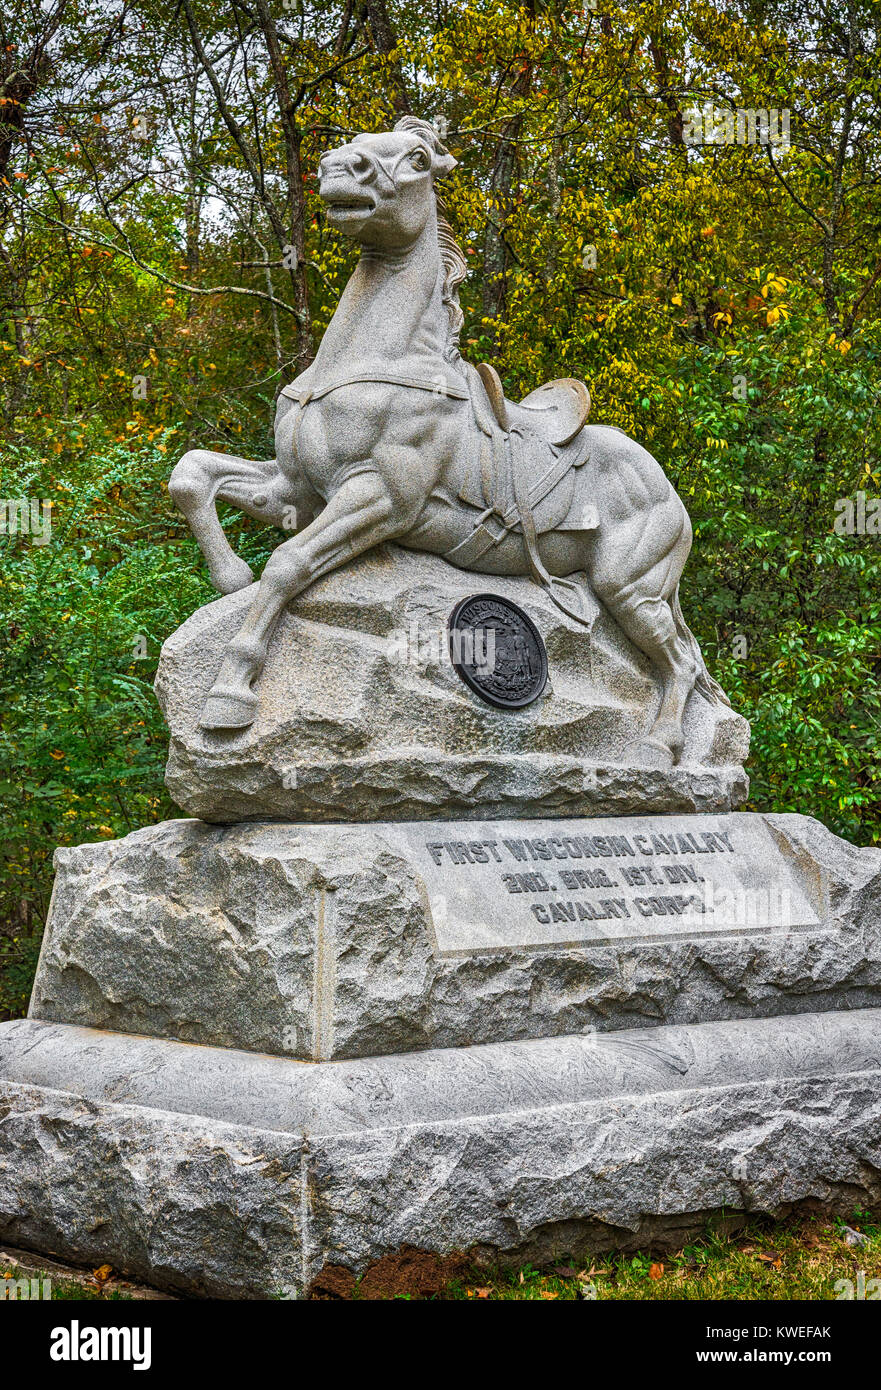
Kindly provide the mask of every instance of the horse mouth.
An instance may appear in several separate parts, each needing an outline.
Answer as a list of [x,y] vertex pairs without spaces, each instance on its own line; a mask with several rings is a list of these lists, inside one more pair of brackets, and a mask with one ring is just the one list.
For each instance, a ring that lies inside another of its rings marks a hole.
[[374,210],[374,200],[368,196],[333,192],[321,195],[329,217],[366,216]]

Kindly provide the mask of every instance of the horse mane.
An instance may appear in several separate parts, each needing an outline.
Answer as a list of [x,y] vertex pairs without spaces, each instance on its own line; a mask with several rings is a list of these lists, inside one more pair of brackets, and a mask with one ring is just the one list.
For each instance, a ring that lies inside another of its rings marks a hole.
[[[439,251],[444,275],[442,299],[448,314],[452,341],[456,346],[464,320],[457,289],[468,274],[467,262],[446,215],[446,206],[433,181],[437,212],[437,227]],[[435,176],[449,172],[456,162],[439,139],[436,129],[427,122],[412,116],[405,116],[395,124],[394,131],[409,131],[419,136],[431,151]]]

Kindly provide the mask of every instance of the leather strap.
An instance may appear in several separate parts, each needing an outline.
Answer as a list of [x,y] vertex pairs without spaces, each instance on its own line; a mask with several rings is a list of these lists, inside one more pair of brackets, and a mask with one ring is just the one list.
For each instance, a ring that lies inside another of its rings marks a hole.
[[[513,460],[513,483],[523,531],[525,549],[533,579],[543,587],[558,608],[580,624],[592,627],[592,616],[586,613],[583,606],[584,598],[582,587],[577,582],[548,574],[539,554],[536,529],[528,492],[522,484],[523,470],[516,467],[516,460]],[[515,427],[509,437],[518,450],[521,446],[521,433]],[[572,602],[568,602],[562,591],[568,591],[573,595]]]
[[[495,509],[490,509],[480,518],[473,534],[443,557],[466,567],[505,537],[519,520],[522,529],[525,552],[533,580],[543,587],[558,608],[580,624],[591,627],[592,616],[584,612],[582,588],[577,582],[550,575],[542,562],[538,548],[538,538],[532,506],[545,496],[573,465],[565,455],[558,455],[552,469],[531,490],[525,484],[525,469],[519,465],[518,456],[522,447],[522,433],[516,426],[505,436],[506,454],[515,497],[515,505],[501,518],[502,528],[493,533],[488,526]],[[567,589],[573,595],[571,603],[565,596]]]
[[434,394],[464,400],[471,399],[465,387],[459,388],[445,381],[441,385],[440,378],[432,382],[421,379],[387,374],[357,374],[330,383],[314,390],[297,388],[295,382],[283,388],[280,394],[296,400],[304,407],[312,400],[317,399],[345,386],[362,383],[369,384],[377,383],[398,385],[430,392]]
[[[524,505],[532,517],[531,509],[538,505],[566,475],[570,468],[578,466],[570,457],[549,446],[554,457],[551,468],[529,489],[525,497],[522,489],[522,470],[514,470],[509,440],[517,431],[505,437],[505,458],[514,487],[515,503],[503,513],[494,506],[489,507],[476,521],[474,532],[444,555],[450,562],[466,568],[493,546],[499,544],[519,522],[522,526]],[[521,486],[520,501],[517,495],[518,486]],[[491,518],[495,526],[489,525]]]
[[509,432],[507,439],[509,464],[513,485],[516,505],[522,528],[525,549],[533,579],[546,588],[551,588],[551,579],[542,562],[538,550],[538,540],[529,492],[523,474],[524,470],[518,466],[518,458],[514,455],[520,452],[522,436],[516,428]]

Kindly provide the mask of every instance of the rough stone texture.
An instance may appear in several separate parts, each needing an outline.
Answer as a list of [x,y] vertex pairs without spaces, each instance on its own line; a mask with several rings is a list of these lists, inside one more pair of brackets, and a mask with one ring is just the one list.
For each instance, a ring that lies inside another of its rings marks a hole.
[[[671,923],[682,935],[602,944],[542,945],[538,927],[533,945],[437,953],[434,912],[416,860],[401,849],[402,834],[446,838],[444,827],[253,825],[219,827],[185,819],[149,827],[116,841],[56,851],[56,884],[31,1006],[31,1017],[311,1059],[350,1057],[664,1023],[687,1023],[869,1005],[881,1001],[881,851],[855,849],[807,817],[737,815],[669,819],[670,828],[729,829],[733,843],[746,845],[742,867],[757,883],[781,877],[785,864],[801,894],[789,930],[737,927],[715,934],[679,926],[680,919],[654,918],[659,931]],[[501,893],[494,922],[502,939],[507,915],[526,914],[528,901]],[[643,934],[651,924],[639,918],[633,929]],[[605,820],[598,825],[612,832],[622,823]],[[546,833],[566,825],[546,821]]]
[[[175,802],[188,813],[217,823],[266,818],[319,821],[610,814],[731,810],[744,802],[749,786],[742,765],[748,752],[749,726],[742,717],[693,693],[685,710],[685,756],[678,766],[642,743],[660,698],[651,666],[598,605],[590,633],[559,611],[533,581],[464,574],[440,559],[384,545],[312,585],[281,618],[270,645],[255,723],[247,730],[206,732],[198,727],[203,704],[219,669],[224,647],[238,631],[254,598],[254,586],[204,606],[165,642],[155,688],[172,735],[166,780]],[[546,695],[521,711],[498,710],[484,703],[460,681],[449,660],[444,629],[456,601],[485,589],[509,598],[526,609],[547,645],[550,677]]]
[[6,1242],[93,1266],[105,1263],[166,1289],[227,1298],[264,1296],[285,1285],[301,1286],[302,1254],[300,1239],[302,1144],[293,1137],[127,1105],[105,1105],[62,1092],[0,1082],[0,1232]]
[[609,1247],[721,1209],[777,1214],[809,1198],[841,1211],[881,1202],[881,1010],[865,1010],[505,1044],[329,1064],[308,1064],[232,1052],[26,1021],[0,1026],[0,1238],[77,1260],[111,1258],[116,1268],[164,1287],[238,1296],[307,1285],[327,1262],[358,1269],[405,1244],[445,1252],[465,1247],[533,1260]]

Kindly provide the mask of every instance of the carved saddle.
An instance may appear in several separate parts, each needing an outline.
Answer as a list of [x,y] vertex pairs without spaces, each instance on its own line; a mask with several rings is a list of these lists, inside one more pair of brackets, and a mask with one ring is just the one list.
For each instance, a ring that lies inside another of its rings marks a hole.
[[516,404],[506,399],[498,373],[486,362],[476,367],[464,363],[478,435],[476,453],[458,497],[479,510],[472,533],[444,556],[461,568],[472,568],[477,560],[512,532],[522,533],[531,573],[558,606],[581,623],[590,621],[583,608],[581,585],[549,575],[538,553],[538,536],[555,529],[591,529],[599,523],[595,511],[590,510],[575,520],[569,515],[573,488],[559,487],[569,474],[587,461],[588,448],[581,434],[590,410],[590,395],[585,384],[569,377],[546,383]]
[[300,419],[309,402],[355,382],[384,382],[437,393],[441,385],[443,395],[470,400],[475,427],[475,448],[457,497],[478,512],[471,535],[445,554],[446,559],[461,568],[472,569],[481,556],[513,532],[521,532],[531,574],[563,611],[586,625],[593,619],[584,612],[582,588],[578,583],[549,575],[538,552],[538,536],[554,530],[591,530],[599,523],[595,509],[589,508],[576,518],[569,513],[574,486],[561,486],[568,475],[587,461],[588,447],[581,434],[590,410],[590,394],[585,384],[570,377],[546,383],[517,403],[506,400],[498,372],[487,362],[475,367],[460,357],[457,368],[464,373],[467,390],[448,374],[430,379],[372,368],[312,387],[310,368],[282,390],[280,396],[300,404]]

